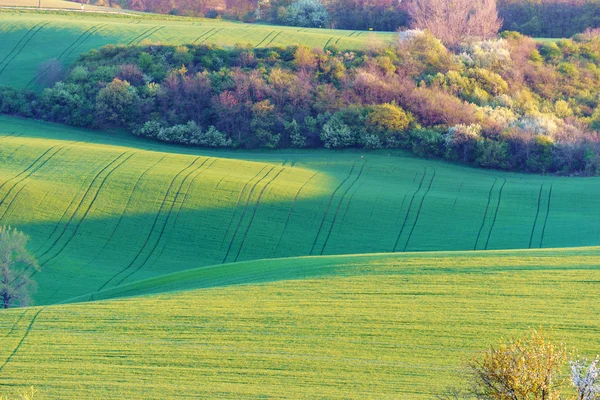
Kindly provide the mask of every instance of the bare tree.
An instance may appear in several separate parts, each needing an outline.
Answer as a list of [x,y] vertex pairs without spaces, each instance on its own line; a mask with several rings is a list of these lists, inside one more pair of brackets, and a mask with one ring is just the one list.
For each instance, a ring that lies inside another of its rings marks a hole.
[[35,288],[35,284],[31,279],[29,275],[30,269],[39,270],[39,265],[33,256],[26,249],[26,245],[29,239],[27,235],[15,229],[8,227],[0,227],[0,296],[3,308],[9,308],[15,306],[25,306],[29,304],[31,291]]
[[412,28],[427,30],[447,45],[454,46],[458,44],[467,37],[474,37],[486,39],[496,36],[502,24],[497,11],[496,0],[410,0],[407,7],[412,20]]

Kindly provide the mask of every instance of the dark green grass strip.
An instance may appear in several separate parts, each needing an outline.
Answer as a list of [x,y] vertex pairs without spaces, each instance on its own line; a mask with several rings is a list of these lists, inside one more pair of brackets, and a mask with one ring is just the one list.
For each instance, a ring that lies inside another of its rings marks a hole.
[[3,75],[2,74],[5,70],[23,50],[35,35],[44,27],[49,23],[45,23],[45,24],[40,25],[23,44],[21,48],[6,62],[4,66],[0,71],[0,75]]
[[294,207],[299,196],[301,192],[309,182],[319,174],[319,172],[316,172],[305,182],[303,184],[298,190],[295,195],[292,201],[287,217],[284,227],[280,236],[274,252],[273,252],[272,256],[275,256],[281,243],[283,237],[289,224],[290,219],[292,215]]
[[216,29],[217,28],[213,28],[215,27],[211,28],[198,37],[193,41],[192,40],[192,44],[194,44],[199,40],[208,34]]
[[18,351],[21,346],[29,334],[38,316],[44,309],[44,308],[39,309],[32,319],[23,336],[13,351],[5,361],[0,367],[0,372],[4,369],[7,364],[8,364]]
[[264,43],[275,31],[270,31],[255,47],[255,48],[259,48],[263,42]]
[[[399,232],[392,252],[396,252],[397,247],[399,243],[401,236],[405,228],[408,219],[416,196],[421,189],[425,178],[427,174],[426,168],[424,168],[423,174],[421,179],[419,185],[413,194],[410,201],[409,205]],[[402,203],[400,210],[401,210],[403,205]],[[416,179],[417,174],[414,178]],[[403,202],[404,204],[404,199]]]
[[252,214],[248,225],[246,229],[239,248],[235,258],[233,262],[237,262],[240,255],[253,222],[260,204],[261,199],[266,190],[272,182],[276,180],[279,175],[286,169],[282,167],[272,179],[265,184],[260,192],[258,197]]
[[[132,153],[121,161],[115,164],[115,166],[105,175],[97,189],[94,194],[91,201],[84,212],[84,214],[76,225],[74,231],[57,252],[52,256],[42,263],[42,267],[60,255],[68,245],[77,234],[83,222],[86,218],[91,210],[108,179],[112,174],[134,156],[135,153]],[[36,274],[37,270],[33,272],[32,276]]]
[[272,167],[268,172],[257,181],[255,182],[250,191],[240,218],[237,225],[229,244],[228,248],[224,257],[222,263],[225,263],[229,255],[234,242],[237,235],[240,227],[243,221],[248,208],[249,203],[254,192],[259,183],[266,179],[268,175],[272,172],[275,167]]
[[501,204],[502,194],[505,185],[507,181],[506,178],[503,178],[503,182],[500,188],[498,196],[498,200],[497,204],[492,221],[490,229],[488,233],[487,240],[486,238],[485,250],[487,250],[492,232],[496,222],[499,209]]
[[531,248],[533,239],[536,226],[540,211],[540,209],[542,194],[542,193],[544,185],[543,183],[540,187],[537,203],[537,208],[531,232],[530,237],[528,248],[532,249]]
[[411,238],[416,227],[420,216],[423,205],[427,195],[430,191],[434,180],[436,175],[436,171],[434,167],[433,170],[433,174],[429,183],[428,187],[421,200],[416,216],[415,220],[410,231],[405,245],[402,252],[406,252],[408,246]]
[[190,171],[182,180],[178,188],[175,192],[175,196],[172,201],[163,224],[159,232],[158,237],[153,245],[147,255],[137,268],[133,269],[130,273],[125,275],[121,280],[117,282],[116,286],[120,285],[127,279],[136,273],[143,268],[155,252],[163,237],[174,209],[177,200],[181,194],[182,189],[186,182],[189,177],[193,174],[198,171],[206,164],[209,159],[207,158],[198,166]]
[[[236,205],[233,212],[222,240],[221,247],[224,244],[228,234],[233,224],[236,215],[244,192],[251,182],[258,177],[267,166],[262,167],[255,175],[245,183],[241,191],[239,192],[237,200]],[[217,186],[218,188],[218,183]]]
[[[58,243],[61,238],[65,235],[67,230],[73,221],[78,211],[83,208],[83,204],[85,200],[91,193],[93,189],[95,183],[100,177],[102,173],[108,169],[127,153],[123,152],[100,170],[96,175],[88,187],[84,195],[81,199],[75,210],[65,225],[62,231],[59,235],[50,246],[49,248],[37,257],[39,260],[46,256]],[[36,271],[34,271],[35,276]]]
[[318,239],[323,227],[325,221],[332,203],[333,199],[336,194],[340,189],[350,178],[356,166],[356,161],[352,166],[349,173],[346,177],[336,188],[333,192],[330,197],[324,213],[318,230],[312,245],[309,255],[313,255],[314,249],[316,245]]
[[544,221],[540,243],[540,248],[542,248],[545,235],[546,228],[549,214],[551,209],[551,202],[552,190],[553,188],[551,183],[548,198],[548,202],[547,206],[546,215]]
[[366,163],[365,161],[361,167],[359,172],[354,180],[346,189],[342,195],[339,202],[334,215],[322,248],[319,255],[323,255],[326,247],[331,236],[332,231],[338,217],[340,209],[345,197],[349,191],[356,183],[360,178],[364,170]]
[[323,47],[323,50],[326,50],[327,47],[333,38],[334,37],[330,37],[326,43]]
[[491,187],[489,192],[488,197],[486,208],[484,213],[481,225],[476,238],[475,244],[473,250],[477,250],[477,245],[484,227],[488,212],[489,212],[489,206],[491,201],[492,195],[493,190],[497,182],[497,178],[496,177]]
[[211,34],[205,37],[200,43],[201,44],[205,43],[207,40],[213,37],[223,30],[225,28],[220,28]]
[[283,31],[279,31],[276,35],[273,36],[270,40],[264,47],[269,47],[273,42],[282,32]]
[[0,61],[0,65],[1,65],[17,50],[19,46],[28,35],[41,24],[41,22],[37,24],[36,24],[29,29],[19,40],[7,55],[1,60]]

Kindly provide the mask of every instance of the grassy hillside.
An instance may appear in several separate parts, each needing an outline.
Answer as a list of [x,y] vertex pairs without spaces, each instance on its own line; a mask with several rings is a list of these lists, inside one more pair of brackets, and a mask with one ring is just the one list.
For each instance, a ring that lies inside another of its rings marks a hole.
[[[246,24],[206,19],[189,20],[165,19],[143,19],[147,17],[110,17],[99,15],[64,15],[2,12],[0,30],[0,86],[11,86],[17,88],[31,87],[38,73],[40,64],[49,59],[56,58],[68,66],[82,53],[107,44],[137,44],[146,41],[159,42],[163,44],[210,43],[222,46],[232,46],[237,43],[248,44],[254,47],[283,46],[294,44],[305,44],[309,46],[321,48],[334,44],[339,48],[346,49],[365,48],[372,36],[364,32]],[[383,40],[393,40],[395,33],[374,33]]]
[[[251,262],[205,268],[137,285],[138,294],[167,289],[194,289],[127,299],[0,312],[0,337],[4,337],[0,353],[0,382],[8,392],[32,384],[39,390],[38,398],[158,398],[186,396],[201,398],[432,398],[432,392],[460,383],[460,366],[482,348],[506,335],[518,334],[530,326],[552,328],[557,336],[586,354],[596,354],[600,350],[596,339],[599,332],[597,292],[600,270],[600,248],[575,249],[325,257]],[[223,286],[244,281],[247,285]]]
[[97,133],[11,118],[0,118],[0,135],[5,135],[0,150],[0,223],[19,227],[33,238],[30,246],[44,268],[34,277],[39,285],[37,303],[46,304],[164,274],[207,265],[279,257],[357,253],[557,247],[597,245],[600,234],[600,215],[593,200],[600,195],[600,178],[573,179],[510,174],[459,167],[440,162],[415,159],[402,154],[316,151],[278,152],[214,152],[166,146],[103,133]]

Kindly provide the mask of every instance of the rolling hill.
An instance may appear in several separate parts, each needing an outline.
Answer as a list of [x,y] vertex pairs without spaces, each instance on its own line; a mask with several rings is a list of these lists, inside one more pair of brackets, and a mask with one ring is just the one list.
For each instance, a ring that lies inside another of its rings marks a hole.
[[[0,384],[10,392],[31,384],[38,389],[38,398],[344,398],[431,398],[445,387],[461,384],[461,366],[480,350],[504,336],[518,334],[529,326],[553,329],[556,336],[586,354],[597,354],[598,317],[597,287],[600,276],[600,248],[589,248],[312,257],[244,262],[196,269],[106,291],[98,297],[144,294],[133,298],[12,310],[0,314]],[[173,292],[148,295],[166,290]]]
[[121,136],[66,128],[55,125],[3,117],[0,124],[3,145],[0,151],[0,224],[17,226],[32,237],[31,246],[43,269],[34,277],[39,284],[37,304],[49,304],[148,278],[207,265],[272,258],[362,253],[569,247],[597,245],[600,234],[600,215],[592,199],[599,197],[600,178],[575,179],[513,174],[465,168],[435,161],[415,159],[402,153],[302,151],[262,152],[206,151],[154,144]]
[[391,41],[396,37],[394,33],[370,33],[355,31],[316,29],[239,23],[207,19],[163,19],[159,16],[153,15],[146,16],[142,15],[121,16],[96,14],[82,14],[68,15],[11,11],[0,11],[2,22],[0,26],[0,86],[9,86],[17,88],[34,88],[41,64],[51,58],[56,58],[68,67],[81,53],[109,44],[133,45],[149,41],[164,44],[213,44],[221,46],[233,46],[238,43],[255,47],[283,46],[295,44],[304,44],[312,47],[323,48],[334,45],[341,49],[359,49],[367,46],[376,37],[384,41]]

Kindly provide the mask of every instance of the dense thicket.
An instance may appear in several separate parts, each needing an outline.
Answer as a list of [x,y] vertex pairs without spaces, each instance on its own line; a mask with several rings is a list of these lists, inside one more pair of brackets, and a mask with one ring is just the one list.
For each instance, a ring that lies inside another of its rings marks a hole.
[[[503,29],[515,31],[534,37],[551,37],[558,38],[569,37],[588,28],[600,27],[600,0],[497,0],[499,13],[503,21]],[[184,15],[215,17],[219,16],[230,19],[242,20],[248,22],[261,21],[282,24],[295,24],[289,19],[290,7],[309,3],[321,3],[321,0],[146,0],[91,0],[99,5],[118,4],[123,7],[137,10]],[[410,4],[410,0],[401,1],[393,0],[329,0],[322,1],[327,13],[327,21],[325,25],[341,29],[394,31],[399,28],[408,26],[411,22],[406,9]]]
[[483,167],[523,171],[597,174],[600,168],[600,37],[591,33],[555,43],[542,45],[517,33],[506,33],[503,39],[471,43],[453,54],[427,32],[409,31],[402,34],[396,47],[376,46],[364,53],[329,49],[325,51],[299,47],[257,49],[241,47],[227,50],[204,46],[181,46],[105,47],[82,56],[64,79],[39,94],[4,89],[0,93],[0,112],[38,118],[77,126],[126,128],[137,134],[159,140],[206,146],[267,147],[362,147],[366,148],[403,147],[423,156],[443,157]]

